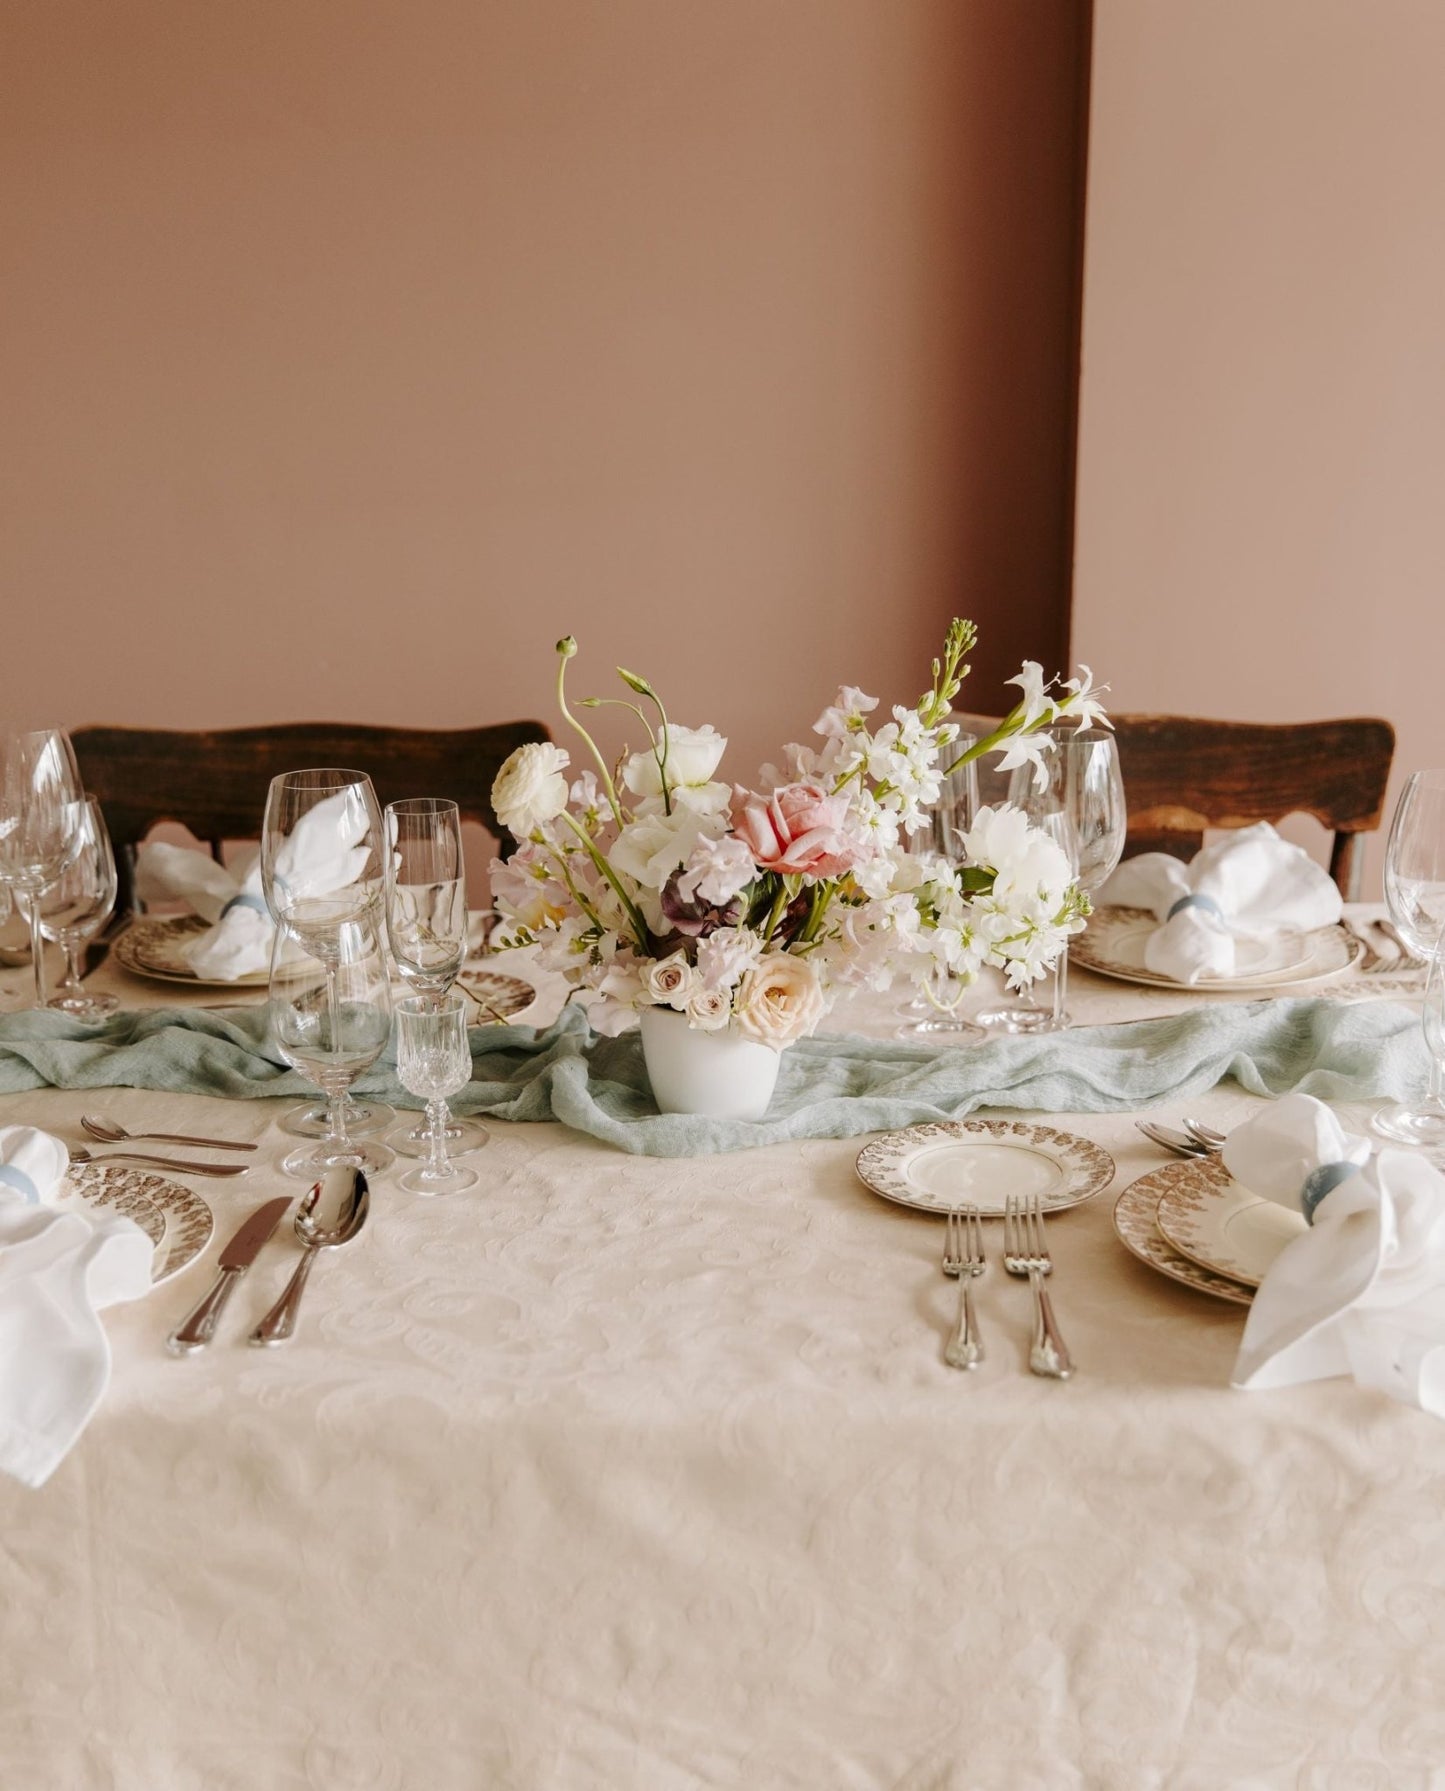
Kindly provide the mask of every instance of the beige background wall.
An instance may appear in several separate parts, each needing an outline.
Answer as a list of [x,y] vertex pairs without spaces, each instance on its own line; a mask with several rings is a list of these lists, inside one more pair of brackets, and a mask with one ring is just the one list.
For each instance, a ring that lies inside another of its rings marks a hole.
[[1374,712],[1398,727],[1397,772],[1445,762],[1445,709],[1440,698],[1445,557],[1445,5],[1421,0],[1097,0],[1086,240],[1074,649],[1112,679],[1117,708],[1281,720]]
[[1055,0],[419,0],[244,1],[7,0],[0,7],[0,198],[5,707],[13,719],[224,725],[304,716],[448,725],[529,713],[552,721],[552,641],[569,629],[584,641],[578,686],[606,686],[614,659],[652,673],[682,721],[712,720],[735,737],[737,777],[806,728],[841,678],[911,698],[949,614],[975,613],[988,632],[969,700],[988,707],[1023,653],[1058,662],[1065,624],[1076,101],[1083,13]]

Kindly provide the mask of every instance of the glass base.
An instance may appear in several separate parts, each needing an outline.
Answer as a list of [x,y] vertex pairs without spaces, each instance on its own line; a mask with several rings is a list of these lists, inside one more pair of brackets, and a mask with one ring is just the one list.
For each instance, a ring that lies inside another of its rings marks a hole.
[[120,1004],[117,998],[108,994],[91,994],[83,991],[77,995],[62,994],[51,998],[47,1005],[51,1009],[63,1012],[83,1023],[99,1023],[118,1010]]
[[969,1018],[928,1008],[923,1017],[909,1021],[898,1028],[896,1035],[899,1039],[962,1038],[980,1038],[984,1036],[982,1029]]
[[1427,1105],[1417,1108],[1400,1105],[1385,1109],[1373,1116],[1370,1127],[1376,1134],[1394,1143],[1436,1149],[1445,1147],[1445,1107]]
[[383,1144],[362,1140],[350,1140],[345,1147],[332,1147],[324,1140],[314,1146],[297,1148],[281,1160],[280,1167],[287,1175],[308,1181],[318,1181],[328,1169],[340,1167],[358,1168],[370,1174],[380,1174],[390,1167],[395,1160],[394,1153]]
[[[346,1108],[346,1125],[349,1136],[370,1138],[394,1123],[396,1116],[395,1110],[387,1104],[371,1099],[349,1099]],[[277,1122],[280,1130],[291,1136],[312,1139],[325,1137],[328,1131],[326,1102],[320,1099],[288,1110]]]
[[1065,1029],[1072,1024],[1071,1016],[1065,1014],[1056,1020],[1051,1008],[1036,1007],[1022,1004],[981,1011],[972,1016],[976,1025],[985,1030],[1013,1034],[1041,1034]]
[[462,1191],[476,1185],[480,1178],[476,1171],[449,1163],[446,1172],[439,1175],[422,1166],[409,1170],[399,1178],[399,1185],[405,1192],[427,1196],[439,1196]]
[[[490,1142],[490,1133],[477,1120],[453,1116],[445,1131],[448,1154],[453,1157],[474,1154]],[[414,1126],[402,1126],[387,1136],[386,1143],[400,1156],[410,1158],[426,1157],[430,1150],[430,1135],[424,1117]]]

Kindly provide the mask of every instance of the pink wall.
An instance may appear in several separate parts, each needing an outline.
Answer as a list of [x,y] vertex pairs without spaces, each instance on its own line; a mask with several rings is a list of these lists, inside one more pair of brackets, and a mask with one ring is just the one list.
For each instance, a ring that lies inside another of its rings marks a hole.
[[1445,570],[1445,102],[1445,5],[1425,0],[1097,0],[1087,209],[1074,649],[1112,680],[1117,708],[1281,720],[1352,714],[1383,714],[1398,729],[1397,772],[1445,762],[1445,710],[1440,699],[1441,591]]
[[0,233],[6,265],[0,375],[6,410],[0,562],[12,718],[225,725],[306,716],[447,725],[530,713],[552,723],[552,641],[569,629],[584,641],[578,685],[604,686],[613,659],[650,671],[683,721],[711,720],[734,736],[737,777],[805,728],[841,678],[912,697],[947,616],[973,612],[987,631],[969,701],[990,707],[1023,653],[1057,662],[1066,620],[1075,104],[1085,13],[1052,0],[534,0],[132,1],[118,5],[13,0],[0,17]]

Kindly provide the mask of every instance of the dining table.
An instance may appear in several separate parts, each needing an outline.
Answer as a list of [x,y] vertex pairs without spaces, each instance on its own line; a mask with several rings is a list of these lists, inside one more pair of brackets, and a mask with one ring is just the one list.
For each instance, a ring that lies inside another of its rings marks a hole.
[[[403,1194],[394,1170],[372,1178],[370,1220],[355,1242],[317,1261],[295,1337],[281,1349],[248,1348],[247,1335],[297,1263],[298,1239],[283,1222],[240,1284],[209,1349],[176,1358],[164,1339],[205,1290],[222,1244],[261,1201],[304,1190],[280,1171],[283,1102],[121,1088],[43,1088],[0,1096],[0,1124],[33,1124],[81,1146],[81,1114],[103,1114],[133,1131],[206,1134],[258,1145],[245,1177],[187,1181],[216,1215],[211,1244],[183,1274],[104,1316],[114,1361],[106,1398],[69,1456],[38,1490],[0,1480],[0,1786],[43,1791],[694,1791],[705,1786],[767,1791],[1416,1791],[1445,1786],[1445,1426],[1344,1378],[1255,1393],[1229,1385],[1248,1308],[1161,1275],[1124,1246],[1112,1220],[1118,1194],[1169,1160],[1126,1112],[1011,1114],[1086,1137],[1114,1160],[1107,1188],[1047,1220],[1051,1296],[1077,1370],[1063,1381],[1030,1373],[1031,1288],[1003,1270],[999,1222],[983,1222],[986,1271],[971,1283],[986,1359],[969,1373],[944,1361],[960,1291],[941,1271],[942,1218],[880,1197],[855,1168],[865,1137],[815,1138],[683,1159],[633,1155],[556,1123],[489,1122],[476,1190],[438,1199]],[[1075,968],[1068,999],[1080,1027],[1146,1017],[1225,997],[1133,985]],[[265,989],[190,989],[133,975],[111,956],[86,981],[132,1008],[262,1002]],[[1302,993],[1419,1004],[1420,976],[1356,970]],[[891,1038],[898,996],[863,995],[838,1004],[828,1029]],[[1263,1102],[1227,1080],[1186,1109],[1226,1132]],[[553,1018],[559,990],[544,973],[491,958],[538,988],[527,1023]],[[0,971],[0,1010],[25,1004],[28,969]]]

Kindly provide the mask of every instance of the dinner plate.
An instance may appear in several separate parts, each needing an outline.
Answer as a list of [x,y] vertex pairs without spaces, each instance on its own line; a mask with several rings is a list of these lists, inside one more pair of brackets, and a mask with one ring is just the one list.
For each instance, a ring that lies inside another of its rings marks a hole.
[[1201,1163],[1178,1162],[1162,1173],[1171,1181],[1159,1200],[1156,1222],[1160,1233],[1175,1250],[1207,1268],[1250,1287],[1258,1286],[1284,1247],[1308,1229],[1303,1213],[1292,1213],[1277,1202],[1261,1199],[1234,1180],[1216,1157]]
[[191,1264],[207,1248],[215,1222],[209,1205],[195,1192],[158,1174],[122,1164],[71,1165],[55,1204],[64,1206],[68,1198],[121,1213],[138,1223],[154,1244],[152,1286],[169,1281]]
[[1306,932],[1290,928],[1266,940],[1238,940],[1235,951],[1241,970],[1228,978],[1203,978],[1190,984],[1147,969],[1144,963],[1145,943],[1158,924],[1149,910],[1112,906],[1096,908],[1085,931],[1070,942],[1070,963],[1114,979],[1160,988],[1194,991],[1241,992],[1310,983],[1341,974],[1354,966],[1363,954],[1364,946],[1339,924]]
[[[1253,1291],[1241,1283],[1208,1268],[1177,1251],[1160,1232],[1157,1222],[1159,1203],[1171,1185],[1172,1172],[1181,1167],[1194,1167],[1180,1162],[1147,1174],[1126,1187],[1116,1200],[1113,1215],[1114,1228],[1122,1243],[1136,1258],[1172,1280],[1228,1302],[1248,1306],[1252,1301]],[[1202,1158],[1199,1167],[1228,1174],[1221,1162]]]
[[210,930],[208,923],[196,915],[138,917],[114,942],[111,955],[125,970],[144,978],[204,988],[248,988],[267,987],[270,969],[255,971],[234,979],[209,979],[198,976],[184,956],[183,948],[197,936]]
[[1043,1125],[1007,1120],[969,1119],[951,1122],[926,1122],[880,1136],[860,1150],[855,1168],[863,1183],[882,1197],[922,1210],[943,1214],[969,1201],[985,1216],[1003,1216],[1007,1195],[1039,1196],[1044,1211],[1060,1210],[1087,1200],[1108,1185],[1116,1171],[1113,1158],[1093,1141]]
[[530,1007],[536,998],[535,988],[523,979],[490,971],[464,969],[457,979],[457,985],[468,994],[482,1011],[482,1020],[506,1021]]

